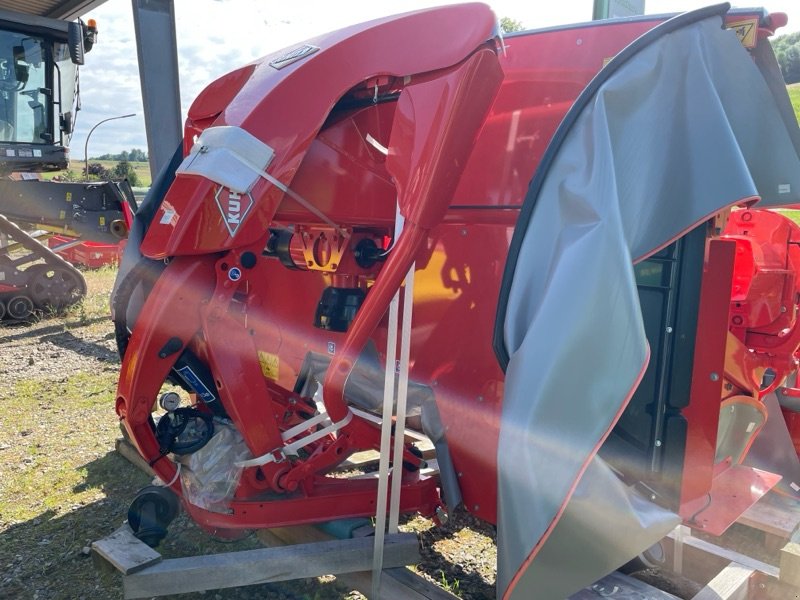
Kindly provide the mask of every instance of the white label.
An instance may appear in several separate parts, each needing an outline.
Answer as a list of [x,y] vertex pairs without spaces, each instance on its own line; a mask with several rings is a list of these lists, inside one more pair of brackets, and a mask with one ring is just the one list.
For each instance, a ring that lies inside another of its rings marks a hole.
[[169,208],[171,209],[165,209],[164,213],[160,220],[160,224],[165,225],[171,223],[176,214],[176,210]]
[[33,152],[34,157],[41,157],[42,155],[42,151],[38,149],[34,149]]
[[6,149],[6,156],[12,157],[15,156],[15,151],[12,149]]
[[791,488],[796,492],[800,491],[800,486],[794,482],[791,482],[790,485]]
[[778,189],[778,193],[781,194],[786,194],[791,193],[791,185],[789,184],[779,184]]
[[746,430],[747,433],[751,433],[755,428],[756,424],[755,422],[750,422],[747,427]]

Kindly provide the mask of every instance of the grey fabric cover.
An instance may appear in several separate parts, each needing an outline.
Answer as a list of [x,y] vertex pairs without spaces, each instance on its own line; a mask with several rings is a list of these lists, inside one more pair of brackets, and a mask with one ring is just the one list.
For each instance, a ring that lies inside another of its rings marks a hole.
[[[538,188],[535,180],[527,202],[536,201],[518,253],[503,324],[508,363],[499,445],[498,595],[515,598],[560,599],[632,557],[661,537],[672,521],[651,504],[637,500],[609,505],[593,518],[606,521],[605,532],[588,531],[569,522],[556,525],[562,512],[572,520],[604,494],[621,499],[619,480],[593,457],[626,405],[647,364],[649,355],[631,263],[656,251],[723,208],[761,195],[761,206],[800,202],[800,161],[772,95],[756,65],[731,31],[722,30],[720,16],[694,22],[660,37],[623,62],[617,59],[605,67],[610,74],[572,124]],[[553,557],[571,557],[568,573],[553,568]],[[618,544],[637,527],[648,532],[629,544]],[[578,481],[590,465],[591,480]],[[530,567],[533,577],[521,574]]]

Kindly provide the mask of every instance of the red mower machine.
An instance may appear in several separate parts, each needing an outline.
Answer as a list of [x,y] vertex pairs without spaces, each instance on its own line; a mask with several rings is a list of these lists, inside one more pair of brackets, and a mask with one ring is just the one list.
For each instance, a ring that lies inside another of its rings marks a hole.
[[[787,17],[721,5],[678,16],[630,18],[500,36],[488,6],[469,4],[407,13],[327,34],[244,66],[209,85],[189,109],[183,144],[137,212],[112,301],[123,362],[115,407],[131,440],[168,487],[134,503],[132,521],[142,537],[157,544],[166,524],[154,516],[164,489],[171,489],[200,526],[217,534],[383,513],[387,492],[380,480],[330,476],[354,451],[380,450],[386,472],[390,442],[394,444],[391,512],[440,516],[458,504],[498,528],[498,596],[564,598],[645,550],[679,523],[720,534],[772,487],[797,501],[800,392],[794,386],[800,337],[800,228],[773,208],[800,203],[800,133],[767,38]],[[437,448],[438,476],[424,475],[422,456],[404,432],[405,425],[423,430]],[[159,394],[166,380],[187,392]]]

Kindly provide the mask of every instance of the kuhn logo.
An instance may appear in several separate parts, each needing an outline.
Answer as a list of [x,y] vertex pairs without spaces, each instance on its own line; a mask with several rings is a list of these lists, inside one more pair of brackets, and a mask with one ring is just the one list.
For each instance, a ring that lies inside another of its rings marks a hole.
[[269,65],[274,68],[279,70],[318,51],[320,48],[312,45],[303,45],[269,62]]
[[240,226],[252,208],[254,202],[249,192],[241,194],[231,191],[221,186],[216,192],[215,199],[226,227],[231,237],[234,237]]

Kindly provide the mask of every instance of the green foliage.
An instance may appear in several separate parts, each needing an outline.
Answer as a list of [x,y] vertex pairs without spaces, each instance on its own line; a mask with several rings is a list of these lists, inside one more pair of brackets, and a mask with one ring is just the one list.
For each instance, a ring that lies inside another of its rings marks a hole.
[[771,41],[773,48],[784,78],[787,84],[797,83],[800,82],[800,31],[790,34],[778,37]]
[[120,161],[139,162],[145,162],[149,160],[146,152],[138,148],[134,148],[129,151],[123,151],[118,154],[107,154],[97,157],[98,160]]
[[511,33],[523,30],[524,28],[522,22],[508,17],[502,17],[499,22],[501,29],[503,33]]
[[114,168],[112,172],[113,178],[119,180],[127,178],[131,187],[137,187],[140,183],[138,175],[131,164],[126,160],[120,160]]
[[111,178],[111,172],[100,163],[89,163],[88,168],[88,180],[99,180],[103,181]]

